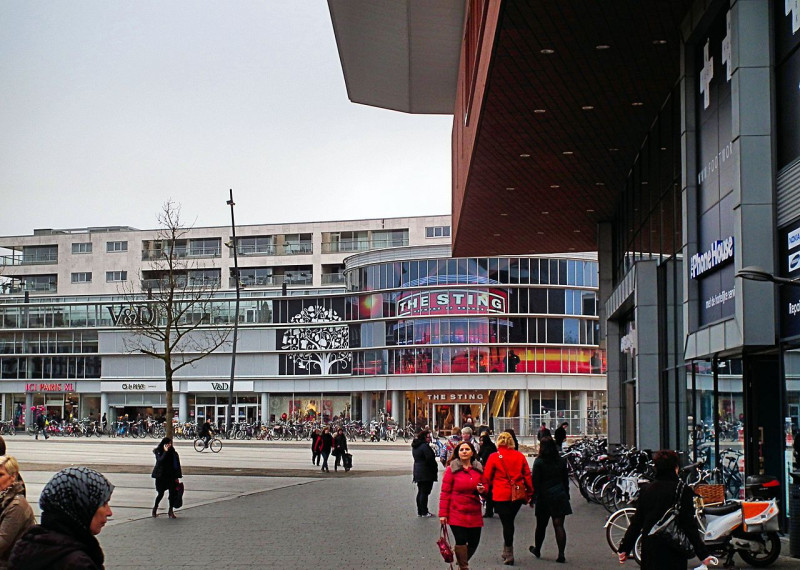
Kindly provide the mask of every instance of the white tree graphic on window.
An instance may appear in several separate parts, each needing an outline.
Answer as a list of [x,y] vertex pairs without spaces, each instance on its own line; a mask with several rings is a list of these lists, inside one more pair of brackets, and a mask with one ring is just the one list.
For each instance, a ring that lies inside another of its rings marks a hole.
[[[283,334],[282,349],[298,352],[291,356],[298,368],[311,372],[314,367],[318,368],[321,375],[328,375],[333,365],[338,363],[345,369],[353,358],[351,352],[340,350],[349,348],[349,326],[338,326],[291,328]],[[334,310],[329,310],[321,306],[305,307],[301,312],[290,319],[291,323],[328,323],[342,320]]]

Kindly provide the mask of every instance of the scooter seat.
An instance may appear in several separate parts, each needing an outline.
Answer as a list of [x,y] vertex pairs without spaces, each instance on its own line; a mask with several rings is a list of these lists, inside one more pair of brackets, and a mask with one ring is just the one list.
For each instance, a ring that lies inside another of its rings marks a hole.
[[718,506],[708,506],[704,507],[703,512],[708,515],[719,516],[729,514],[741,509],[740,503],[729,503]]

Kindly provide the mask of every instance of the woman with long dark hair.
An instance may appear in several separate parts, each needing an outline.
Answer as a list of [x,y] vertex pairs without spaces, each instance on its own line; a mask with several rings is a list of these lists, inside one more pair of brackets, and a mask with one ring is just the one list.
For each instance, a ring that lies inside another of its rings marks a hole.
[[471,443],[464,441],[457,445],[445,471],[441,488],[439,514],[441,524],[449,524],[454,536],[455,544],[454,551],[460,570],[469,569],[468,561],[477,550],[483,525],[480,496],[485,490],[482,465],[477,461],[475,449]]
[[430,430],[422,430],[411,443],[414,462],[413,469],[413,480],[418,489],[416,497],[417,517],[433,517],[428,508],[428,499],[434,483],[438,478],[438,467],[435,454],[431,446],[432,436]]
[[[657,478],[641,493],[635,513],[618,550],[620,563],[625,562],[633,549],[637,538],[643,533],[641,568],[658,570],[687,569],[687,559],[674,551],[657,535],[648,536],[649,531],[676,502],[679,480],[678,476],[679,464],[677,452],[670,450],[662,450],[655,453],[654,460]],[[694,548],[696,554],[706,566],[710,565],[713,559],[701,538],[694,514],[693,490],[683,485],[681,496],[678,523]]]
[[555,562],[565,563],[566,532],[564,526],[565,517],[572,513],[569,494],[569,479],[566,461],[561,457],[554,441],[551,437],[543,437],[540,443],[539,454],[533,465],[533,478],[536,524],[535,535],[535,544],[528,549],[538,559],[541,555],[541,550],[544,540],[548,523],[552,519],[558,550],[558,556]]
[[177,518],[174,512],[174,504],[177,494],[177,486],[182,475],[180,460],[178,454],[174,448],[172,439],[165,437],[153,451],[156,459],[156,463],[151,476],[155,479],[155,483],[157,494],[152,511],[152,516],[157,518],[157,510],[160,502],[167,491],[169,492],[168,497],[168,502],[169,506],[168,513],[169,518]]

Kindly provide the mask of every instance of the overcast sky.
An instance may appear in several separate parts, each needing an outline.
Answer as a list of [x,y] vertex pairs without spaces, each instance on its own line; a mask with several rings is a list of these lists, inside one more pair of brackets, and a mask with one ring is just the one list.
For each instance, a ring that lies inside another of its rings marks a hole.
[[348,100],[328,9],[325,0],[247,1],[138,1],[94,0],[68,1],[2,0],[0,10],[0,235],[30,234],[34,228],[70,228],[113,225],[153,228],[160,206],[168,197],[182,204],[183,218],[201,226],[229,224],[228,191],[234,189],[237,224],[328,220],[450,213],[450,135],[453,116],[416,116],[353,104]]

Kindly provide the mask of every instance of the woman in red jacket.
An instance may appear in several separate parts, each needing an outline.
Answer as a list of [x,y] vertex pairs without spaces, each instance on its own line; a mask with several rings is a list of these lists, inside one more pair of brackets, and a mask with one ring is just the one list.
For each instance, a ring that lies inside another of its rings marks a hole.
[[441,488],[439,511],[441,524],[450,524],[456,543],[454,550],[460,570],[469,569],[468,561],[477,549],[483,524],[480,496],[485,490],[483,474],[483,468],[477,459],[475,450],[471,442],[461,442],[456,448],[445,471]]
[[[530,468],[524,455],[516,450],[513,437],[509,432],[503,432],[498,436],[497,441],[498,452],[490,455],[486,464],[484,474],[485,479],[490,488],[495,511],[499,515],[503,528],[504,545],[502,557],[504,565],[514,565],[513,543],[515,530],[514,520],[523,504],[529,502],[533,494],[533,488]],[[524,490],[524,496],[512,501],[512,488],[519,488],[518,495]]]

